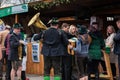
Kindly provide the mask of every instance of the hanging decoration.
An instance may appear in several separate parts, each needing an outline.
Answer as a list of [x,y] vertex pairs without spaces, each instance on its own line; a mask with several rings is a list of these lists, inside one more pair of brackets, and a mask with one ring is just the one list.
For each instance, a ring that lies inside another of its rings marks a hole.
[[44,0],[40,2],[29,6],[33,7],[35,10],[45,9],[46,8],[47,9],[53,7],[51,6],[56,6],[60,5],[64,3],[65,4],[69,3],[73,0]]

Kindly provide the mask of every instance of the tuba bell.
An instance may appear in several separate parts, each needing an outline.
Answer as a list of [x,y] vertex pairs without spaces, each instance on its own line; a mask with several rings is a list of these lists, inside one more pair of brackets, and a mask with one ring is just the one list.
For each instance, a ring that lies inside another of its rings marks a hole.
[[29,22],[28,25],[29,26],[33,25],[43,30],[46,30],[48,28],[46,26],[39,18],[40,13],[38,13],[34,15]]

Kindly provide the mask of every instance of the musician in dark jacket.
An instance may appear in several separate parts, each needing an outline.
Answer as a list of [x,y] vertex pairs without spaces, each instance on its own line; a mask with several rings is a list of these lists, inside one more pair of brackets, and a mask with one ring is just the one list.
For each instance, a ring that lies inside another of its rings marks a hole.
[[[13,32],[10,37],[9,41],[10,47],[10,55],[8,55],[8,59],[11,60],[12,65],[11,76],[11,80],[14,80],[15,74],[16,71],[17,73],[18,80],[21,80],[21,72],[22,68],[21,63],[21,59],[19,55],[19,49],[18,49],[20,45],[21,44],[25,44],[23,40],[20,40],[20,30],[22,26],[20,25],[22,24],[16,23],[13,25]],[[22,54],[22,51],[21,52]]]
[[118,55],[118,61],[119,73],[119,79],[117,80],[120,80],[120,19],[118,19],[116,23],[119,30],[117,31],[116,35],[113,40],[114,40],[114,49],[113,52],[114,50],[114,54]]
[[50,72],[50,70],[53,66],[54,70],[54,80],[60,80],[61,73],[60,69],[61,67],[60,63],[61,65],[60,61],[61,63],[60,59],[61,61],[61,56],[65,54],[66,50],[67,49],[63,46],[67,46],[68,45],[68,41],[67,38],[61,30],[59,30],[59,21],[55,18],[53,18],[53,19],[49,21],[50,25],[50,28],[42,32],[34,37],[34,40],[38,40],[43,39],[43,43],[42,52],[41,52],[44,56],[44,80],[50,80],[50,76],[49,78]]

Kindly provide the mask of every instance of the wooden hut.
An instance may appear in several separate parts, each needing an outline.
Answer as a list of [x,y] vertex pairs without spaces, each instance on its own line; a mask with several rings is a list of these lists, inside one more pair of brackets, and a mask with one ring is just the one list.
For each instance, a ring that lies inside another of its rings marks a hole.
[[[91,16],[95,16],[98,21],[100,21],[101,24],[100,25],[102,31],[104,35],[105,38],[106,36],[106,26],[110,24],[115,26],[116,28],[115,19],[116,17],[120,17],[120,9],[119,11],[120,5],[120,0],[71,0],[71,2],[69,3],[64,3],[56,6],[52,5],[54,6],[44,8],[38,7],[38,9],[36,9],[33,7],[32,7],[33,5],[41,3],[41,1],[29,4],[29,12],[25,13],[18,14],[18,22],[20,22],[23,26],[26,34],[32,34],[40,32],[40,29],[35,27],[35,26],[28,27],[27,25],[30,19],[38,12],[40,12],[40,16],[39,17],[41,21],[43,21],[44,24],[48,26],[47,24],[48,20],[49,20],[53,17],[57,17],[61,19],[61,22],[66,22],[70,24],[84,24],[88,26],[89,26],[90,22],[90,20]],[[43,57],[44,56],[40,55],[40,62],[38,63],[33,63],[31,57],[31,44],[29,44],[28,47],[29,48],[28,51],[27,71],[27,73],[30,73],[43,75],[43,64],[45,64],[41,61],[43,61]],[[15,21],[15,15],[11,15],[2,18],[5,23],[8,24],[12,26]],[[48,2],[48,3],[52,1],[53,0],[44,0]],[[114,19],[109,20],[107,19],[109,17]],[[117,31],[117,28],[116,29]]]

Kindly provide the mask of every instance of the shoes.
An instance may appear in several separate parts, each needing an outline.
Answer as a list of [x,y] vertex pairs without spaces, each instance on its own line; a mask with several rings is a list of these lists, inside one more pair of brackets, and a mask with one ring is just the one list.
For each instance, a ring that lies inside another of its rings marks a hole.
[[26,78],[26,80],[29,80],[29,78]]
[[61,80],[59,76],[55,76],[54,79],[55,80]]
[[50,77],[48,76],[44,76],[44,80],[50,80]]

